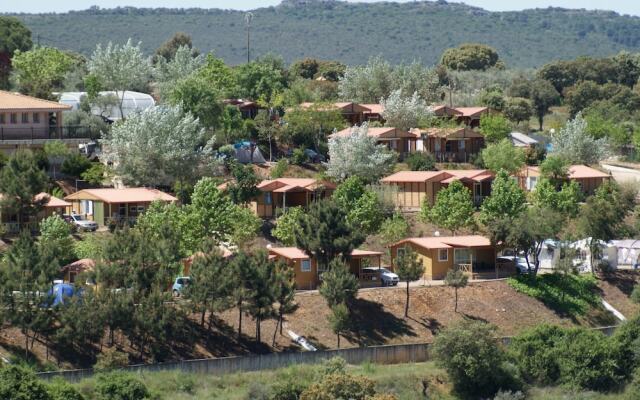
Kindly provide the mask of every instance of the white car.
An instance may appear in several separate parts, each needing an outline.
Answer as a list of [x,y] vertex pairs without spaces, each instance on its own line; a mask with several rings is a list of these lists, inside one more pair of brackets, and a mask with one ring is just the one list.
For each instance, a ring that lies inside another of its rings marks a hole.
[[68,218],[68,222],[77,227],[78,230],[87,231],[96,231],[98,228],[98,224],[94,221],[88,220],[82,216],[77,214],[71,214],[67,216]]
[[[496,259],[496,262],[501,263],[510,263],[514,265],[518,274],[529,274],[529,267],[525,258],[524,257],[510,256],[501,256]],[[532,269],[535,267],[531,259],[529,263]]]
[[382,286],[394,286],[398,285],[399,281],[398,275],[385,268],[369,267],[361,269],[364,274],[371,274],[379,278],[381,282]]

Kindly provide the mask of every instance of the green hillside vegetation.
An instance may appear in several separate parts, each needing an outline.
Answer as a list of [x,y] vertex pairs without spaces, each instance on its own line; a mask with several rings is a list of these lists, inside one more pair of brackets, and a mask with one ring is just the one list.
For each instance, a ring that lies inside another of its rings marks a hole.
[[[388,2],[357,4],[331,0],[314,1],[286,0],[278,6],[253,10],[252,37],[252,54],[257,56],[270,52],[282,55],[287,62],[309,56],[340,61],[349,64],[364,64],[370,56],[380,55],[392,62],[419,60],[428,64],[436,63],[445,49],[467,42],[483,43],[494,47],[509,67],[536,67],[556,59],[571,59],[581,55],[604,56],[617,53],[621,50],[640,50],[640,18],[620,15],[613,12],[574,10],[555,8],[527,10],[518,12],[489,12],[479,8],[444,2],[415,1],[400,4]],[[57,14],[24,14],[18,15],[33,32],[34,41],[59,48],[72,50],[89,55],[97,43],[124,42],[130,37],[142,41],[146,52],[151,52],[176,31],[184,31],[193,37],[194,46],[205,52],[212,50],[228,63],[237,64],[246,60],[246,31],[243,11],[212,9],[143,9],[131,8],[101,9],[94,7],[89,10]]]

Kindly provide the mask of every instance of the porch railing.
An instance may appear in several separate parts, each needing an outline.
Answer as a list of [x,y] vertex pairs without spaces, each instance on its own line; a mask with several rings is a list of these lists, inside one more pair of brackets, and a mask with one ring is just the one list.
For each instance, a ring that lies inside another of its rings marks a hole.
[[437,162],[460,162],[464,163],[469,162],[472,155],[474,155],[473,153],[465,152],[449,152],[437,151],[433,153]]
[[15,140],[49,140],[56,139],[60,140],[69,139],[88,139],[93,140],[97,139],[101,136],[92,131],[89,126],[68,126],[58,127],[54,126],[48,127],[0,127],[0,141]]

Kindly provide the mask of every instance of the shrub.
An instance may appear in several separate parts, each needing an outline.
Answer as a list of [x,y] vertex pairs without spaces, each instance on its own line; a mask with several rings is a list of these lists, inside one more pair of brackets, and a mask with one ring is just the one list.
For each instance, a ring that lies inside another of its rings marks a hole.
[[61,172],[76,178],[78,178],[86,171],[91,168],[92,164],[84,155],[78,153],[74,153],[67,157],[65,159],[61,167]]
[[150,397],[148,389],[143,382],[129,374],[121,372],[114,372],[106,374],[102,374],[97,377],[95,391],[97,400],[139,400],[146,399]]
[[272,178],[275,179],[283,177],[287,170],[289,164],[287,159],[283,158],[279,160],[278,161],[275,166],[271,169],[271,173],[270,173]]
[[619,371],[617,362],[619,357],[617,347],[605,336],[601,333],[578,328],[568,329],[565,336],[558,346],[560,373],[560,382],[575,388],[602,391],[612,390],[623,381],[623,377]]
[[95,365],[94,364],[94,369],[98,371],[107,371],[121,368],[125,367],[129,365],[129,360],[127,354],[119,351],[115,348],[107,348],[101,353],[97,357],[97,361]]
[[631,383],[627,387],[625,393],[625,399],[630,400],[635,400],[640,399],[640,369],[636,371],[634,378]]
[[498,392],[494,398],[494,400],[525,400],[526,398],[525,394],[523,392],[519,391],[502,391],[502,390]]
[[640,315],[626,321],[617,329],[611,338],[618,349],[620,357],[618,361],[618,365],[621,371],[629,373],[635,368],[640,367]]
[[557,348],[558,344],[564,337],[565,333],[563,329],[557,326],[543,325],[539,325],[520,334],[513,339],[509,348],[514,357],[517,361],[522,374],[528,381],[546,385],[556,383],[560,376],[560,368],[558,359]]
[[631,301],[637,304],[640,304],[640,284],[636,284],[630,296]]
[[47,391],[51,397],[52,400],[84,400],[84,396],[69,383],[60,378],[56,378],[47,385]]
[[295,165],[302,165],[308,161],[308,157],[303,148],[297,148],[293,150],[291,158],[291,163]]
[[402,215],[403,214],[397,213],[391,217],[382,222],[380,229],[380,234],[384,241],[388,243],[397,241],[407,236],[409,229],[409,225]]
[[413,171],[435,171],[435,159],[432,153],[426,152],[412,152],[405,160],[409,167]]
[[276,220],[276,225],[272,230],[271,234],[286,246],[293,246],[295,243],[295,239],[299,226],[298,222],[304,213],[304,210],[300,207],[290,207]]
[[0,399],[16,399],[51,400],[52,396],[48,392],[46,386],[40,381],[37,378],[33,372],[20,366],[11,365],[0,367]]
[[271,388],[271,392],[269,396],[269,400],[298,400],[306,388],[305,384],[289,379],[284,381],[276,382]]
[[310,386],[300,395],[300,400],[333,400],[337,399],[364,400],[371,396],[375,395],[374,382],[366,377],[358,376],[353,376],[343,373],[338,374],[333,374],[325,376],[321,381]]
[[102,185],[106,177],[107,167],[101,163],[97,162],[95,163],[91,163],[91,166],[83,172],[81,174],[81,178],[89,183],[89,184],[97,186]]
[[436,336],[433,346],[433,350],[436,360],[447,372],[453,382],[455,391],[462,395],[481,397],[494,396],[499,389],[514,390],[519,388],[520,384],[512,369],[506,364],[506,356],[495,338],[495,327],[485,323],[469,320],[465,320],[460,323],[444,330]]
[[345,373],[346,369],[346,362],[343,358],[339,357],[334,357],[325,360],[321,363],[319,371],[322,377],[323,376],[335,374],[341,374]]

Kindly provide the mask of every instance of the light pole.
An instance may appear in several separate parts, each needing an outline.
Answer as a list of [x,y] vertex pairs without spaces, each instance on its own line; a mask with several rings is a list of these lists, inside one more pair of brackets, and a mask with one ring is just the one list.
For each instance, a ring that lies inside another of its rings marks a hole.
[[251,12],[247,12],[245,15],[245,21],[247,29],[247,63],[251,62],[250,61],[250,33],[251,23],[253,18],[253,14]]

